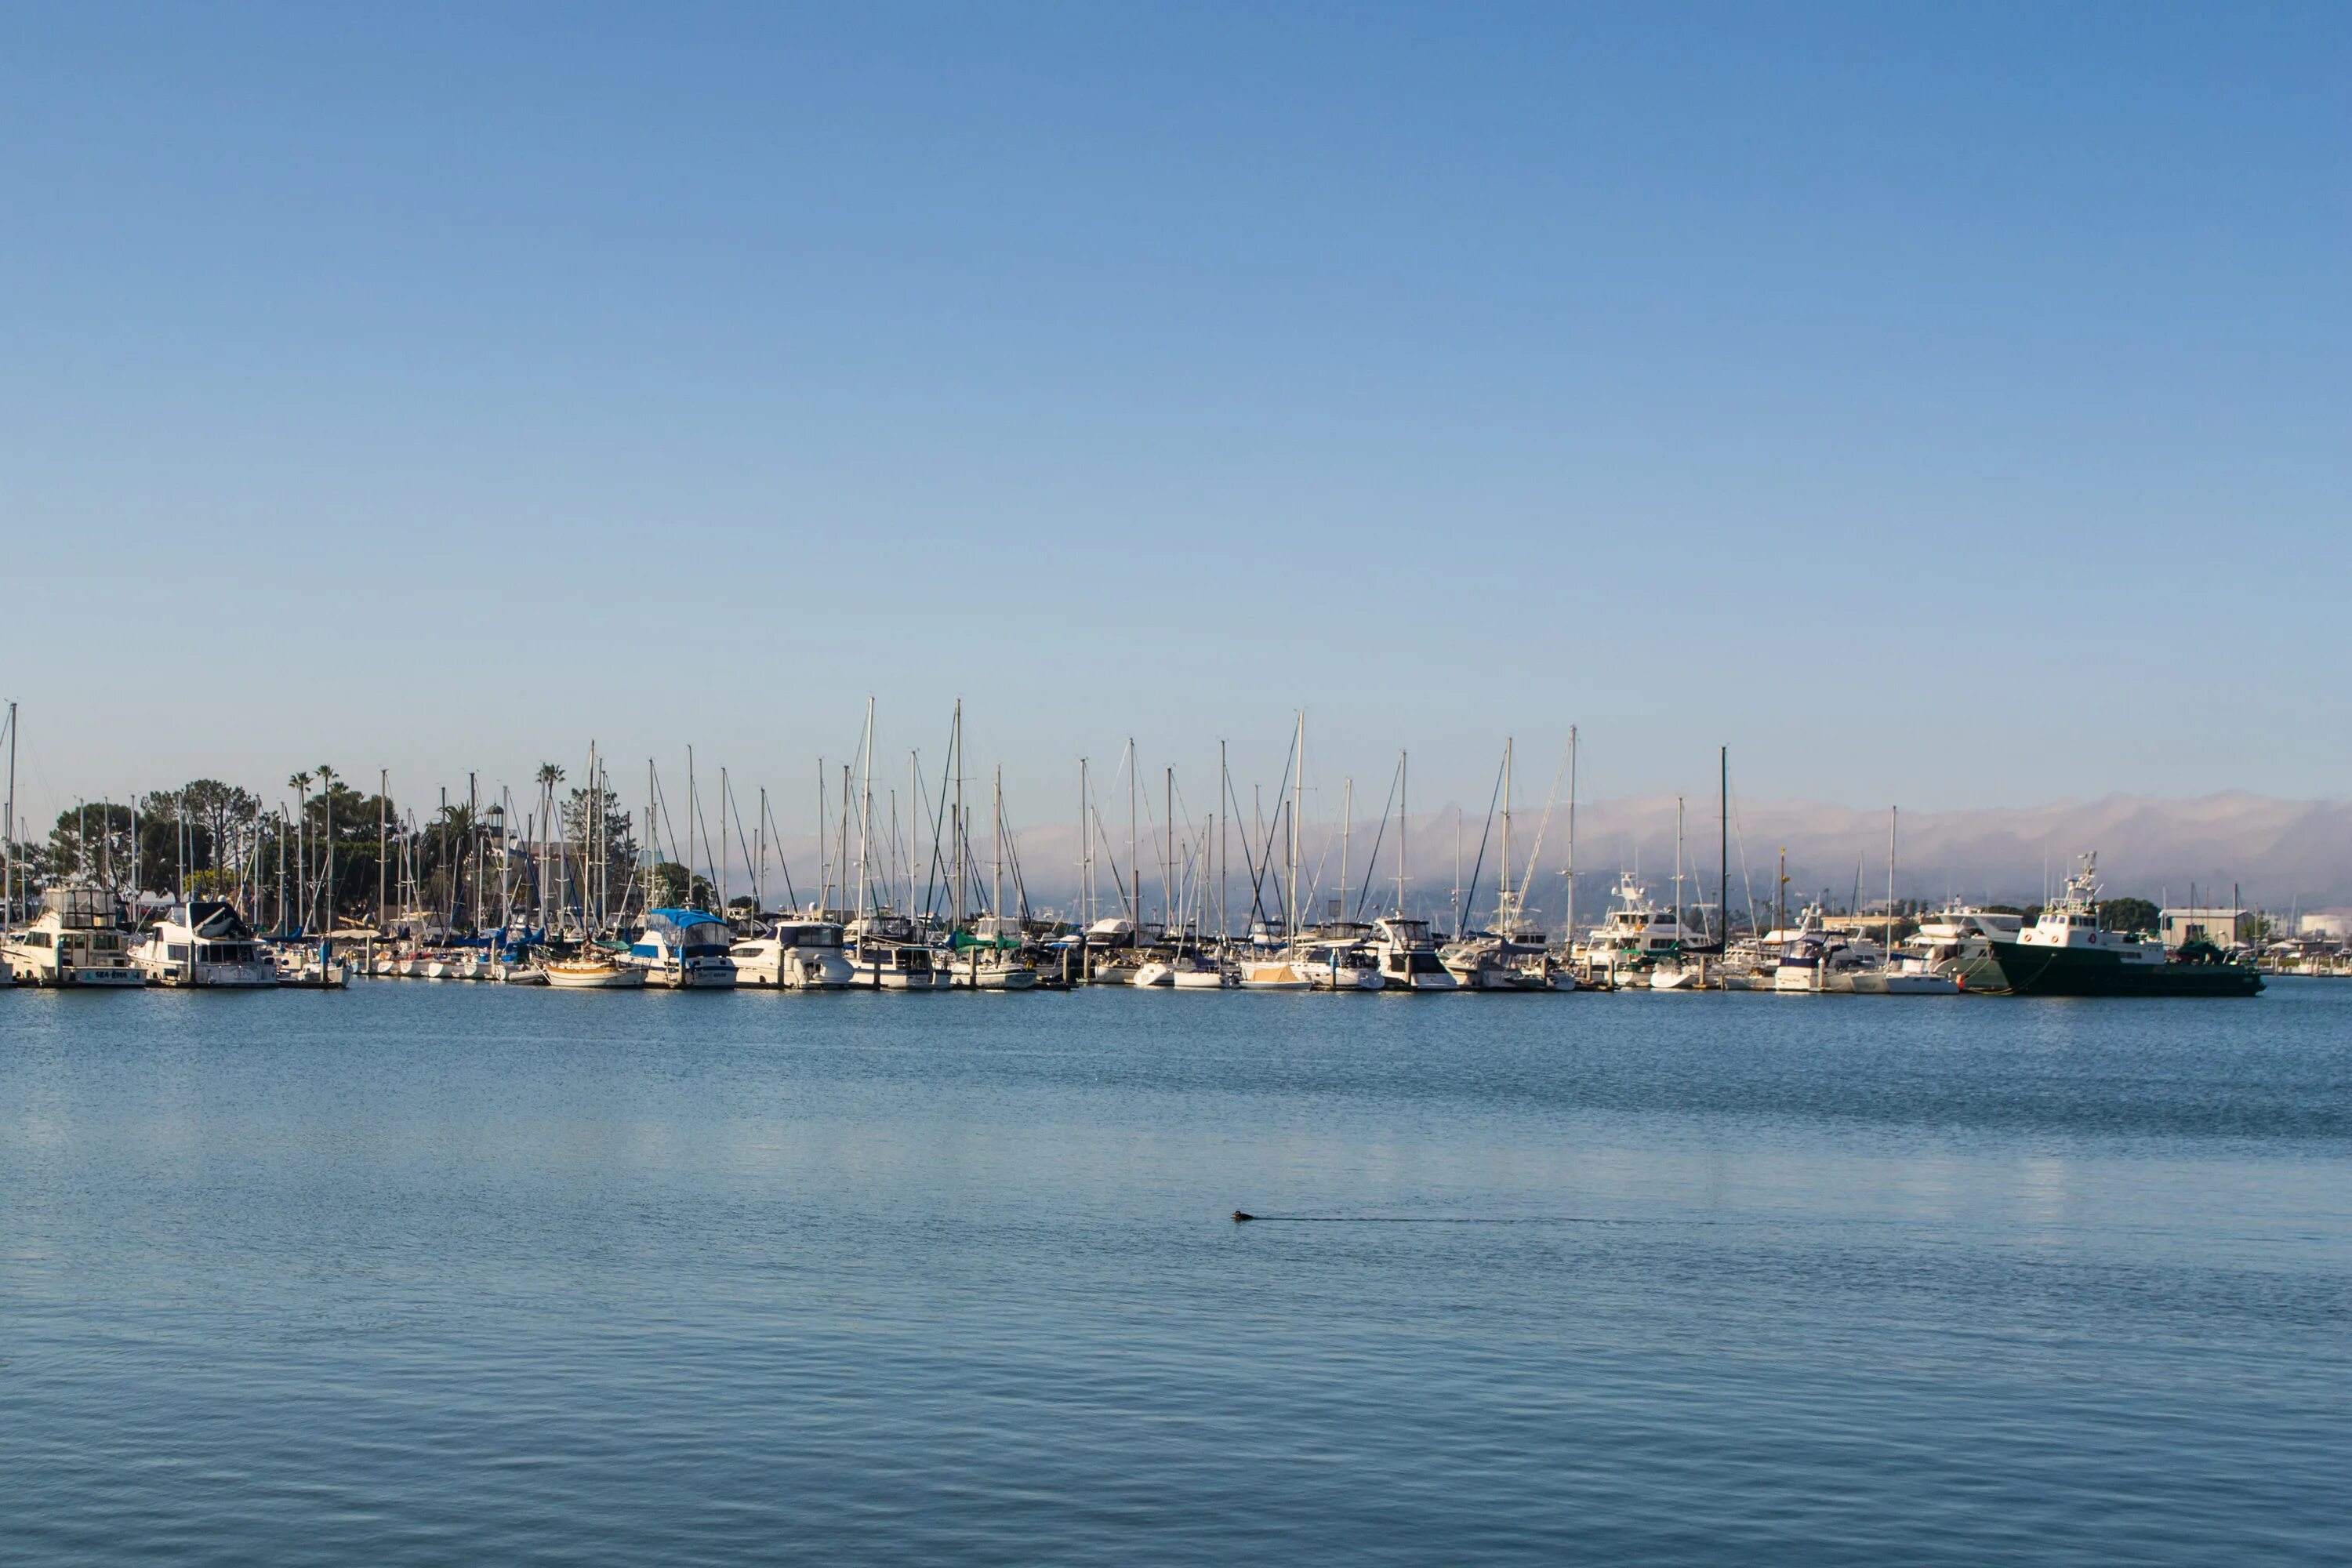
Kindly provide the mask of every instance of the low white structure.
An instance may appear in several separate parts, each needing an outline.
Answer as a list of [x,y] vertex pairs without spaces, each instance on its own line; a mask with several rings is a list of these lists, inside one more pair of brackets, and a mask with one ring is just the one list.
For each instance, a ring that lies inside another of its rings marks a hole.
[[2225,950],[2248,938],[2257,911],[2250,909],[2185,907],[2165,909],[2160,912],[2158,933],[2165,948],[2175,950],[2200,939]]

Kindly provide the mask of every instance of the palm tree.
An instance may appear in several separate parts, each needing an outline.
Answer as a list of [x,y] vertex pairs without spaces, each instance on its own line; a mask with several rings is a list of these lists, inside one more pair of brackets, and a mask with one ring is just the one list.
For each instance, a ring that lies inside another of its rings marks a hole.
[[297,841],[298,861],[296,871],[296,884],[298,891],[305,886],[307,879],[306,840],[299,828],[307,824],[307,791],[314,777],[309,772],[299,772],[289,776],[289,784],[298,790]]

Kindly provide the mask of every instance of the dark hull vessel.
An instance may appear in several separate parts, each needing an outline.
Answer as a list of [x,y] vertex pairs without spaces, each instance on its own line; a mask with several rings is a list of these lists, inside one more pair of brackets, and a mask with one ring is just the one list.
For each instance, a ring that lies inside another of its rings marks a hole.
[[[2262,976],[2252,966],[2224,962],[2127,962],[2120,953],[2079,948],[2043,946],[1996,940],[1987,943],[2002,988],[2015,994],[2070,996],[2251,996],[2262,990]],[[1993,984],[1979,985],[1972,980],[1966,984],[1970,991],[1997,989]]]

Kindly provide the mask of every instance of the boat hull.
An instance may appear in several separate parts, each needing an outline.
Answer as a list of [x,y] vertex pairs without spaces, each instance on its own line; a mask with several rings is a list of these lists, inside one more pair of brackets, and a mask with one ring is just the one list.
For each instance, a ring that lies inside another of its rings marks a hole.
[[2012,994],[2059,996],[2253,996],[2263,987],[2260,973],[2246,964],[2189,963],[2127,963],[2116,953],[2077,948],[2042,946],[1994,940],[1987,943],[2008,991]]

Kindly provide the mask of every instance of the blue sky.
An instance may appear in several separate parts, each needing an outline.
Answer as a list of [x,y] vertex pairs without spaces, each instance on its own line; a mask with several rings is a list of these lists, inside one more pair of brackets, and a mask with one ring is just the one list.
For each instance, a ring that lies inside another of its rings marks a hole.
[[1728,742],[1743,794],[1948,807],[2125,793],[2342,795],[2347,469],[2352,14],[2338,6],[1181,6],[14,8],[0,18],[0,490],[11,623],[0,691],[25,701],[34,805],[212,773],[268,783],[321,759],[416,797],[472,770],[518,783],[541,757],[699,758],[783,790],[850,747],[871,690],[890,751],[937,746],[961,694],[976,763],[1002,758],[1021,816],[1063,816],[1078,753],[1204,768],[1225,736],[1245,777],[1274,779],[1297,706],[1309,710],[1315,778],[1378,781],[1412,747],[1418,799],[1482,801],[1507,732],[1538,790],[1569,723],[1581,725],[1594,791],[1705,790]]

